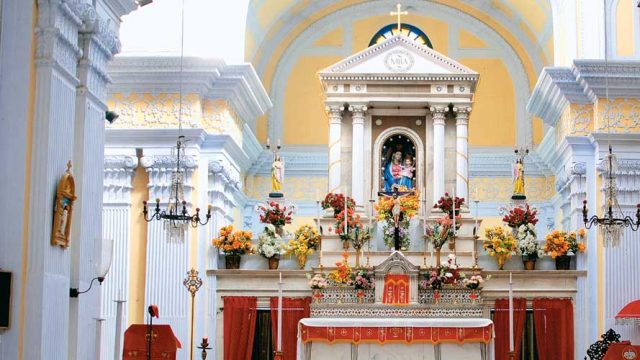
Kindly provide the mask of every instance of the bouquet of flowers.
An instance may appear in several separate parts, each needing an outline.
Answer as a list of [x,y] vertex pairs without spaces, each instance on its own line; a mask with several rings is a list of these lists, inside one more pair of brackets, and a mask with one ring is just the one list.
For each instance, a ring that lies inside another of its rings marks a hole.
[[[360,227],[360,215],[355,214],[355,210],[347,208],[347,230],[351,232],[355,230],[356,227]],[[345,223],[345,218],[344,209],[336,215],[335,232],[337,234],[346,234],[344,229]]]
[[[383,228],[383,239],[385,244],[390,248],[394,248],[395,242],[395,228],[393,223],[386,223]],[[409,227],[409,222],[402,222],[398,228],[399,236],[401,244],[401,248],[408,248],[410,244],[409,233],[408,229]]]
[[221,228],[219,231],[219,237],[213,239],[212,244],[215,247],[220,249],[226,254],[240,255],[247,254],[251,254],[255,253],[255,249],[253,247],[251,242],[252,234],[250,231],[239,230],[234,232],[233,225],[229,225]]
[[308,239],[300,237],[302,238],[295,238],[288,241],[286,254],[292,254],[297,257],[298,263],[301,269],[303,269],[306,263],[307,257],[313,253],[314,249],[309,246]]
[[572,256],[580,252],[585,252],[585,247],[584,243],[578,241],[577,236],[584,240],[586,233],[586,229],[580,229],[577,234],[574,232],[568,232],[555,230],[546,235],[546,243],[543,250],[554,259],[559,256],[563,256],[565,255]]
[[300,241],[306,241],[308,247],[315,250],[318,249],[321,239],[321,235],[317,232],[316,228],[309,225],[303,225],[296,230],[294,234],[294,238]]
[[266,258],[271,258],[275,256],[283,255],[285,251],[284,243],[282,239],[276,232],[274,226],[270,224],[266,224],[264,231],[259,235],[258,239],[257,252],[261,255]]
[[[336,217],[339,212],[344,211],[345,205],[345,195],[341,194],[328,193],[325,198],[321,203],[322,208],[325,209],[332,208]],[[348,209],[355,209],[355,201],[350,197],[346,197],[347,205]]]
[[364,270],[358,270],[355,274],[355,278],[354,283],[355,289],[360,290],[367,290],[374,289],[375,287],[375,283],[368,272]]
[[327,287],[328,285],[326,278],[320,274],[315,274],[309,281],[309,285],[311,289],[323,289]]
[[[426,234],[425,235],[431,242],[435,249],[439,249],[454,235],[453,228],[453,221],[449,217],[445,215],[437,220],[435,224],[431,225],[427,225],[425,229]],[[460,221],[461,217],[457,215],[456,220],[456,231],[460,228],[461,223]]]
[[458,211],[465,203],[465,198],[460,198],[456,196],[455,199],[451,198],[447,191],[442,197],[441,197],[433,207],[433,208],[437,208],[444,212],[449,214],[453,213],[453,205],[455,200],[455,210]]
[[500,269],[502,269],[506,260],[511,257],[516,249],[516,242],[512,234],[506,231],[500,225],[495,227],[486,229],[485,234],[486,238],[483,242],[483,246],[490,256],[496,257]]
[[352,269],[348,263],[348,253],[342,253],[342,261],[335,262],[336,269],[329,273],[329,278],[335,285],[340,286],[354,286]]
[[[398,197],[400,205],[400,210],[405,221],[407,221],[417,215],[419,208],[419,191],[412,191],[411,194],[404,195]],[[377,204],[375,204],[375,209],[377,213],[376,219],[379,221],[394,222],[392,211],[394,204],[394,197],[385,196],[380,198]]]
[[462,279],[465,278],[465,274],[461,272],[458,266],[455,262],[456,257],[452,253],[448,257],[447,261],[442,262],[439,267],[430,270],[428,274],[425,274],[425,279],[422,280],[420,284],[421,288],[438,290],[442,289],[442,285],[459,285]]
[[508,226],[514,228],[518,228],[522,225],[530,224],[535,225],[539,221],[536,217],[537,213],[537,210],[533,209],[527,204],[524,208],[516,207],[510,210],[508,214],[503,217],[503,222],[507,223]]
[[470,276],[472,277],[462,279],[462,285],[469,289],[476,290],[482,289],[484,282],[490,278],[489,276],[485,279],[483,279],[482,275],[478,274],[474,275]]
[[272,201],[257,205],[256,210],[259,214],[260,221],[263,223],[267,223],[276,226],[283,226],[291,223],[294,208],[292,205],[288,206],[283,206],[276,202]]
[[544,256],[544,251],[541,247],[537,240],[536,236],[535,227],[532,223],[529,223],[525,225],[520,225],[517,230],[516,236],[517,246],[517,252],[522,255],[523,259],[533,260]]

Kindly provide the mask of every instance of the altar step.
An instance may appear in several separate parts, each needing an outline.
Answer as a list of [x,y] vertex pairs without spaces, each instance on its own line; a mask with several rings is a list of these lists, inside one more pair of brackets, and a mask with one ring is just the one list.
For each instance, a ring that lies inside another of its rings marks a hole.
[[[388,258],[392,251],[371,251],[369,254],[365,249],[360,256],[360,265],[365,266],[367,259],[367,255],[369,255],[369,265],[378,265]],[[342,255],[346,250],[339,251],[323,251],[322,256],[322,264],[326,267],[335,267],[335,263],[342,260]],[[475,263],[472,252],[467,251],[455,252],[457,264],[462,267],[471,268]],[[424,264],[425,255],[423,251],[402,251],[402,254],[412,263],[419,266]],[[426,257],[426,262],[427,266],[431,266],[435,264],[436,258],[436,254],[427,252]],[[351,266],[355,266],[355,250],[351,247],[347,252],[349,256],[349,262]],[[441,262],[447,260],[448,255],[454,253],[447,250],[441,252]]]
[[[343,249],[343,241],[336,235],[324,235],[322,241],[322,247],[323,251],[339,251]],[[456,236],[456,249],[461,252],[472,252],[474,249],[474,240],[473,236],[467,235]],[[420,234],[420,236],[414,236],[411,240],[411,247],[416,248],[414,247],[424,248],[425,241]],[[380,248],[385,246],[382,239],[372,239],[372,247],[380,249]],[[476,242],[476,250],[481,250],[482,246],[482,240],[478,239]],[[448,248],[448,244],[444,244],[443,249]],[[431,244],[428,242],[428,248],[431,249]],[[366,243],[365,248],[366,250]]]

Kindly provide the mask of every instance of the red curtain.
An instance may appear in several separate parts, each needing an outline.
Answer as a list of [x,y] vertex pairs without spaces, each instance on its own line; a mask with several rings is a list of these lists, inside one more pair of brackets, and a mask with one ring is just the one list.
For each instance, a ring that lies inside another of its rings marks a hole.
[[560,299],[556,298],[539,298],[533,300],[534,322],[538,355],[538,360],[570,360],[574,358],[574,333],[573,310],[571,299],[564,298]]
[[[310,309],[311,297],[299,298],[291,298],[283,297],[282,310],[283,321],[282,324],[282,348],[284,360],[295,360],[297,352],[297,345],[298,323],[300,319],[310,317]],[[278,298],[273,296],[270,300],[270,304],[272,324],[272,329],[273,349],[277,350],[277,334],[278,312]]]
[[[509,344],[509,299],[497,299],[495,303],[494,321],[495,333],[495,360],[508,360]],[[514,349],[516,353],[516,359],[520,359],[521,343],[526,317],[526,298],[513,298],[514,317]]]
[[403,305],[409,303],[409,276],[405,274],[387,274],[384,279],[383,302],[385,304]]
[[224,360],[247,360],[251,359],[253,347],[257,309],[257,297],[224,297],[224,308],[223,312],[224,324],[224,332],[223,336],[224,342]]

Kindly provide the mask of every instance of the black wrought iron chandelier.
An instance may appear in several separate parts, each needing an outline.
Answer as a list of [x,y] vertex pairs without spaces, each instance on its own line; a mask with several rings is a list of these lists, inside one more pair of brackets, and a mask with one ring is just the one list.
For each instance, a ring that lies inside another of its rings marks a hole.
[[[606,201],[605,211],[602,217],[595,215],[588,217],[587,200],[583,200],[583,221],[587,230],[596,225],[602,236],[604,246],[617,246],[623,233],[625,228],[630,227],[633,231],[637,231],[640,226],[640,204],[637,205],[636,216],[635,222],[629,215],[625,216],[621,209],[617,199],[617,186],[616,179],[614,175],[618,168],[617,157],[613,154],[611,144],[608,145],[608,153],[604,158],[602,162],[606,175],[604,193]],[[605,24],[605,40],[604,44],[605,48],[605,97],[608,105],[609,103],[608,45],[607,28],[607,21],[606,0],[605,3],[604,18]],[[610,142],[611,126],[609,118],[607,115],[607,131],[608,139]]]
[[175,159],[176,167],[171,176],[171,183],[170,196],[167,210],[161,210],[159,197],[155,199],[155,207],[153,213],[150,217],[146,201],[143,201],[143,211],[144,219],[148,222],[155,220],[163,220],[168,242],[184,242],[187,230],[190,226],[195,228],[200,225],[205,225],[210,221],[212,205],[208,205],[207,211],[204,222],[200,216],[200,208],[196,208],[195,214],[189,214],[187,207],[187,202],[184,198],[184,177],[185,171],[183,166],[184,162],[181,157],[184,155],[186,141],[182,131],[183,82],[184,34],[184,0],[183,0],[182,9],[182,28],[181,43],[180,66],[180,77],[178,125],[178,137],[175,149]]

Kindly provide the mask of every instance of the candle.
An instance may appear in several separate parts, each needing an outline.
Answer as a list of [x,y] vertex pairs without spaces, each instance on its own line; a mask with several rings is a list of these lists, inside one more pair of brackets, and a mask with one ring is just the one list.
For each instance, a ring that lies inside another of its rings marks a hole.
[[348,235],[349,228],[348,225],[348,199],[346,194],[346,190],[345,188],[344,201],[344,205],[345,203],[344,210],[345,214],[344,215],[344,226],[343,233],[347,235]]
[[514,342],[513,321],[514,323],[513,316],[513,295],[512,278],[512,274],[510,271],[509,276],[509,351],[512,352],[514,351]]
[[279,352],[283,351],[282,350],[282,295],[282,275],[280,271],[279,275],[280,281],[279,280],[278,297],[278,312],[277,335],[277,346],[276,350]]
[[455,198],[456,200],[455,193],[455,185],[452,190],[452,199],[453,219],[452,223],[453,231],[453,235],[455,241],[456,231],[456,203]]
[[266,142],[267,147],[271,146],[270,145],[270,139],[271,138],[267,137]]
[[279,138],[277,141],[277,146],[278,148],[281,147],[281,141]]

